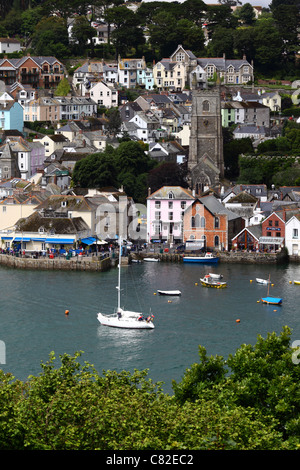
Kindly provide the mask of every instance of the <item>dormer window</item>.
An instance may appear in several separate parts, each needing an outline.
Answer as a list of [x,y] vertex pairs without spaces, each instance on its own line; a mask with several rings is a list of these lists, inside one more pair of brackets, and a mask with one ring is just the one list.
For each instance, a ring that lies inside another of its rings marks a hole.
[[171,190],[171,192],[169,192],[168,197],[170,199],[174,199],[174,194]]
[[62,201],[61,203],[61,207],[67,207],[67,201]]
[[44,231],[44,227],[40,227],[38,230],[39,234],[44,234],[45,230]]

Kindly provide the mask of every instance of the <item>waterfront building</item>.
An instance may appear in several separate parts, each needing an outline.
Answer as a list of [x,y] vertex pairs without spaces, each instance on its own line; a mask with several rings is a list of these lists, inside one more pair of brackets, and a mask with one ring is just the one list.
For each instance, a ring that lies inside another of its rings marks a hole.
[[190,190],[178,186],[163,186],[163,187],[149,195],[147,199],[147,242],[163,241],[170,242],[170,243],[183,241],[183,220],[184,212],[193,202],[195,198]]

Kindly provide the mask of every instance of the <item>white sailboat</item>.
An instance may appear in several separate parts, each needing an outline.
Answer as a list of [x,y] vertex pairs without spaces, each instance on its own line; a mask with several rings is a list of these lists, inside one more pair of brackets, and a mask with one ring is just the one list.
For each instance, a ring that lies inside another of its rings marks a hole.
[[105,315],[99,312],[97,317],[102,326],[107,326],[120,328],[141,329],[154,329],[153,318],[151,314],[145,318],[144,315],[140,312],[131,311],[122,309],[120,305],[121,301],[121,251],[122,241],[120,237],[119,248],[119,255],[118,278],[118,286],[116,287],[118,291],[118,305],[115,314]]

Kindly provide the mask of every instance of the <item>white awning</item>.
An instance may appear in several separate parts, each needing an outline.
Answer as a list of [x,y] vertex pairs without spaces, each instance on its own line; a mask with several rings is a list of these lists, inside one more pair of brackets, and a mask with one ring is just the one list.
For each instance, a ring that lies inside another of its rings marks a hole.
[[272,244],[270,245],[278,244],[282,244],[284,240],[284,238],[280,237],[260,237],[259,240],[259,244]]

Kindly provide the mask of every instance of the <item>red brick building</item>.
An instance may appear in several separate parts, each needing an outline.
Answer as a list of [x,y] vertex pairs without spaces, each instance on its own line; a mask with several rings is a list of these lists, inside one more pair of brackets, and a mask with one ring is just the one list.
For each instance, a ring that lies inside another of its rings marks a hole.
[[275,212],[271,213],[262,223],[262,233],[261,237],[259,241],[261,249],[267,249],[273,251],[277,250],[284,245],[285,235],[285,228],[286,216],[285,211],[280,211],[280,215]]
[[186,210],[184,214],[183,225],[183,242],[192,241],[203,241],[203,248],[219,250],[223,249],[228,250],[228,217],[226,213],[213,213],[203,202],[198,199],[196,199]]
[[4,81],[5,85],[11,85],[17,82],[21,83],[23,85],[29,85],[34,88],[43,88],[47,89],[56,88],[58,84],[64,77],[64,68],[61,62],[54,57],[36,57],[26,56],[20,59],[0,59],[0,80]]

